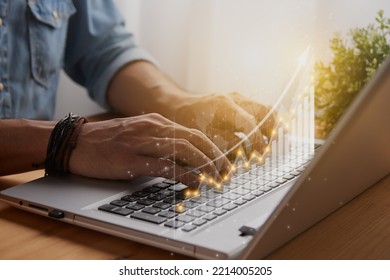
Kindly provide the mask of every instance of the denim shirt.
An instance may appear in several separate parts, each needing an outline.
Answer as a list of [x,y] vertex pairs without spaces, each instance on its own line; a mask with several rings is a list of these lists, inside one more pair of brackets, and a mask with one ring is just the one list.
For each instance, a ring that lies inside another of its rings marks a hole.
[[117,70],[124,65],[135,60],[154,60],[145,52],[136,46],[132,34],[127,33],[124,28],[124,23],[113,2],[108,0],[0,0],[0,118],[15,118],[50,119],[54,116],[55,103],[60,71],[62,67],[72,79],[87,89],[90,97],[103,106],[107,107],[106,92],[109,82]]

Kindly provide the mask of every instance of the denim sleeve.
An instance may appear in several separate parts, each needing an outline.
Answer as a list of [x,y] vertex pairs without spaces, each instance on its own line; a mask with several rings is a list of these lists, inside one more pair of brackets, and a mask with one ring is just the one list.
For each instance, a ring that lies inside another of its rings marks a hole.
[[145,51],[138,47],[135,43],[133,35],[125,31],[124,25],[124,21],[112,1],[104,0],[85,0],[81,1],[73,0],[77,12],[70,18],[64,60],[64,69],[69,76],[77,83],[87,88],[90,97],[104,107],[108,107],[106,96],[106,92],[110,81],[114,75],[121,67],[130,62],[138,60],[146,60],[155,63],[153,58]]

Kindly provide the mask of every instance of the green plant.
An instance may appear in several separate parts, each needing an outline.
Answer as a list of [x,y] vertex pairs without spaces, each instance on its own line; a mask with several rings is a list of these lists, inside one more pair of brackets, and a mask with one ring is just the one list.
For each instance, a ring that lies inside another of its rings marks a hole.
[[347,40],[343,40],[340,34],[336,34],[330,41],[330,47],[333,55],[329,64],[327,65],[321,61],[315,63],[314,67],[315,89],[316,127],[316,137],[325,138],[330,131],[359,91],[375,73],[377,69],[383,62],[390,52],[390,19],[384,17],[383,11],[381,9],[377,14],[375,24],[371,24],[363,28],[355,28],[350,30],[348,34]]

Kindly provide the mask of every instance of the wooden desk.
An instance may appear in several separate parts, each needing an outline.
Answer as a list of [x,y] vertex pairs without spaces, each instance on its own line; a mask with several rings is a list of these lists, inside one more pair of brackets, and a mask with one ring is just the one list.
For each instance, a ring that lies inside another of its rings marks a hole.
[[[188,257],[134,242],[53,220],[20,210],[0,202],[0,259],[188,259]],[[390,259],[390,176],[387,177],[343,207],[270,255],[268,259]],[[0,190],[4,189],[14,185],[34,179],[43,175],[43,171],[36,171],[12,176],[0,177]]]

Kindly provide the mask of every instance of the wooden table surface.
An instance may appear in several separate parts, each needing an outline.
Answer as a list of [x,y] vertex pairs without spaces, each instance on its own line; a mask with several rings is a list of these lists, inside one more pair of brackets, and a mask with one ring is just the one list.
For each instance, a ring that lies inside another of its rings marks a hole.
[[[82,228],[26,212],[12,207],[0,201],[0,259],[188,259],[188,257],[105,234]],[[334,213],[268,256],[269,259],[390,259],[390,175],[382,180]],[[0,177],[0,190],[34,179],[43,175],[43,171],[36,171],[22,174]]]

